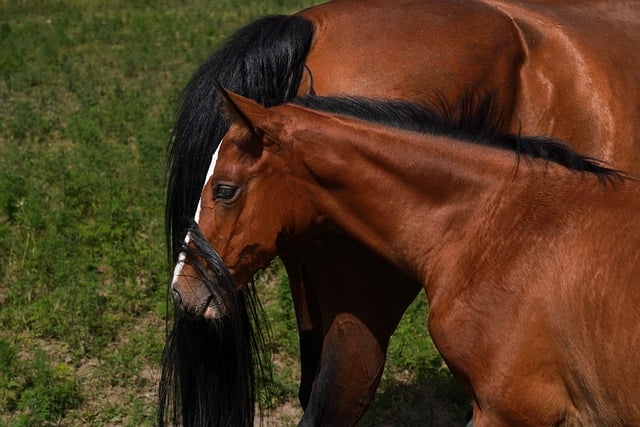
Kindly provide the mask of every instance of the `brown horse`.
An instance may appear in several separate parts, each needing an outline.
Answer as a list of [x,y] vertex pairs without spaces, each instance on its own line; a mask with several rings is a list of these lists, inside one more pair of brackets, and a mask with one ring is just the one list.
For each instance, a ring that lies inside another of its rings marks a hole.
[[[303,93],[363,95],[418,101],[436,106],[449,105],[452,116],[463,114],[471,101],[488,98],[498,128],[506,131],[552,135],[565,139],[579,150],[607,160],[620,167],[640,171],[638,104],[640,99],[640,59],[636,52],[640,42],[639,9],[630,1],[539,2],[454,1],[450,0],[388,2],[380,0],[361,1],[339,0],[302,11],[297,15],[264,18],[241,30],[197,71],[186,89],[183,107],[174,130],[167,207],[167,224],[172,263],[176,261],[195,211],[210,159],[227,127],[218,113],[219,98],[213,87],[214,80],[265,105],[276,105]],[[302,372],[299,397],[305,412],[303,424],[351,425],[360,417],[373,397],[383,368],[388,341],[405,309],[419,291],[419,283],[348,235],[328,231],[299,242],[297,250],[282,257],[289,275],[299,329]],[[254,341],[244,333],[225,332],[226,339],[237,340],[238,355],[227,353],[219,356],[216,344],[222,332],[202,321],[207,303],[197,293],[182,296],[171,336],[167,341],[160,394],[160,425],[170,411],[186,425],[203,424],[199,419],[227,419],[230,411],[252,424],[253,396],[213,408],[212,396],[231,396],[230,388],[242,383],[248,394],[253,395],[252,375],[245,372],[254,363],[248,349]],[[346,373],[359,378],[346,388],[340,381]],[[370,314],[382,310],[389,314],[383,317]],[[361,296],[366,293],[368,300],[363,306]],[[394,282],[396,290],[382,285]],[[249,326],[237,325],[244,332]]]
[[[451,120],[409,104],[335,98],[309,99],[268,109],[244,97],[227,93],[234,121],[218,150],[202,194],[199,224],[203,237],[212,244],[241,288],[277,254],[297,251],[296,243],[327,227],[340,230],[358,239],[425,289],[430,304],[429,325],[434,342],[454,374],[474,401],[474,426],[605,425],[633,425],[640,417],[640,362],[640,294],[637,289],[640,272],[640,185],[548,138],[523,138],[495,133],[483,126],[451,127]],[[187,264],[175,278],[174,287],[181,292],[206,286]],[[224,317],[228,312],[224,304],[209,305],[212,317]],[[345,372],[341,385],[358,382],[358,373]],[[214,287],[219,275],[212,269],[206,275]],[[369,287],[382,286],[396,290],[395,283],[372,283]],[[386,317],[386,310],[372,315]]]

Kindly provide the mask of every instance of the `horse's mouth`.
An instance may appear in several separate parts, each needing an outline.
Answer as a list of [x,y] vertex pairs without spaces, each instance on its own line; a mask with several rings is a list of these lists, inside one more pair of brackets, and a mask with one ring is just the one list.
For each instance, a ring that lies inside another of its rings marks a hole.
[[201,316],[207,320],[215,320],[224,317],[228,313],[227,309],[225,305],[222,301],[218,299],[211,295],[203,308]]
[[210,294],[201,299],[197,304],[190,303],[184,299],[182,295],[175,286],[172,290],[174,300],[177,306],[188,316],[194,319],[198,319],[215,320],[223,317],[228,314],[228,310],[221,297]]

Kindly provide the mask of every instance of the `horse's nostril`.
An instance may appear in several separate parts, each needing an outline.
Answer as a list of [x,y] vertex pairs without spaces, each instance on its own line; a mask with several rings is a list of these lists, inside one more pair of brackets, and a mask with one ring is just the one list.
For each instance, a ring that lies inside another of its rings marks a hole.
[[182,297],[178,289],[177,288],[172,286],[172,294],[174,302],[177,306],[182,307]]

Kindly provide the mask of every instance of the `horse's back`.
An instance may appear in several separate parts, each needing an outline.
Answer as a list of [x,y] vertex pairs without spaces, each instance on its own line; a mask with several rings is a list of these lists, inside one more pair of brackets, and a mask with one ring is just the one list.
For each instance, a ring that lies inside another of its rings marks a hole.
[[518,3],[491,0],[487,2],[510,17],[520,32],[527,56],[521,71],[521,84],[517,102],[523,130],[534,129],[536,133],[553,134],[569,141],[580,150],[635,172],[640,171],[640,75],[637,71],[640,66],[640,3],[625,1],[532,1]]
[[[313,21],[316,27],[316,34],[307,62],[313,74],[314,89],[319,94],[340,94],[403,99],[412,101],[427,102],[440,97],[453,102],[464,94],[481,90],[499,98],[502,108],[509,111],[513,105],[513,94],[517,80],[517,70],[524,57],[519,45],[517,32],[510,22],[501,18],[501,13],[479,2],[459,2],[447,0],[425,1],[409,0],[390,2],[382,0],[363,1],[343,0],[328,3],[303,11],[302,15]],[[479,33],[482,39],[474,40]]]
[[[506,130],[528,134],[549,134],[566,140],[578,150],[611,162],[622,168],[640,172],[640,121],[640,73],[640,16],[640,8],[632,2],[585,1],[573,2],[551,1],[506,2],[493,0],[460,2],[452,0],[419,1],[405,0],[401,2],[337,0],[300,12],[314,23],[316,32],[307,63],[312,73],[314,89],[320,95],[342,94],[394,98],[430,103],[444,100],[456,109],[466,95],[493,96],[496,114],[503,116]],[[306,81],[301,85],[300,92],[309,89]]]

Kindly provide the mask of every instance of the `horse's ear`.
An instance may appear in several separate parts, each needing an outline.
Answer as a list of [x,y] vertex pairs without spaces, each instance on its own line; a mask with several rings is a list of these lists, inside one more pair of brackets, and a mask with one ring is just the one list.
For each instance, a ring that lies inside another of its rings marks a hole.
[[[217,82],[215,84],[217,89],[223,98],[223,113],[235,123],[240,124],[251,134],[252,138],[247,138],[248,144],[254,144],[265,134],[260,125],[264,118],[268,115],[268,111],[265,107],[254,101],[226,89]],[[262,147],[245,147],[243,149],[250,149],[254,150],[258,149],[258,154]]]

